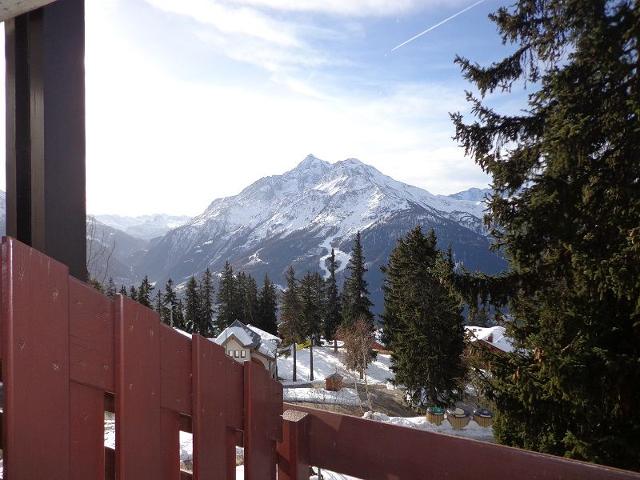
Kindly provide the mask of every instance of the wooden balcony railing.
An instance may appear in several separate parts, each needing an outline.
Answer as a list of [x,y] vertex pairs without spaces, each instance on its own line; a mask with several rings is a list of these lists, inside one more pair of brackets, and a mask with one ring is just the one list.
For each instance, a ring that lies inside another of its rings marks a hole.
[[283,418],[283,441],[278,445],[279,463],[279,480],[300,480],[309,478],[309,465],[369,480],[414,479],[445,479],[592,480],[639,480],[640,474],[489,443],[437,433],[418,430],[285,403]]
[[[0,351],[5,398],[2,420],[2,442],[5,480],[117,479],[122,480],[235,479],[235,445],[244,445],[245,479],[267,479],[308,479],[310,465],[366,479],[522,479],[639,480],[638,474],[445,435],[426,432],[282,403],[282,387],[260,366],[249,361],[242,366],[226,356],[222,348],[196,334],[190,339],[161,324],[156,313],[124,297],[111,299],[69,276],[67,267],[14,240],[2,240],[1,270]],[[193,432],[193,474],[179,471],[179,431]],[[104,410],[116,412],[116,449],[104,448]]]
[[[0,332],[4,401],[2,440],[5,479],[23,480],[174,479],[189,477],[180,472],[179,430],[193,431],[193,477],[205,479],[235,479],[235,446],[240,440],[245,448],[245,471],[248,478],[275,478],[276,443],[281,437],[282,387],[261,367],[251,362],[241,365],[225,355],[223,348],[197,335],[191,340],[161,323],[156,313],[127,298],[110,299],[69,275],[67,267],[12,239],[4,239],[2,245],[2,264]],[[104,451],[105,396],[108,409],[115,410],[116,452]]]

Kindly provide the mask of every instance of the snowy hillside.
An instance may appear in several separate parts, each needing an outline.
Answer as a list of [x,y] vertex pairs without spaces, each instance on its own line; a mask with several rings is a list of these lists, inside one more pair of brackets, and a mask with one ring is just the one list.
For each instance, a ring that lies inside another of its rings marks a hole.
[[282,284],[282,274],[291,263],[299,271],[325,271],[325,261],[333,246],[343,269],[347,262],[354,233],[361,231],[366,256],[370,266],[369,279],[374,300],[379,306],[381,277],[378,267],[385,263],[397,239],[416,225],[435,229],[442,247],[452,246],[456,259],[470,269],[493,273],[504,268],[504,261],[489,250],[489,242],[482,227],[483,204],[481,200],[470,200],[434,195],[422,189],[399,182],[356,159],[349,159],[332,164],[309,155],[295,168],[283,174],[262,178],[234,196],[214,200],[204,212],[186,224],[168,232],[163,238],[155,240],[137,269],[160,281],[170,277],[178,283],[206,268],[219,272],[227,259],[237,269],[246,271],[260,278],[266,273],[278,283]]
[[[334,353],[333,347],[315,347],[313,351],[314,375],[314,381],[322,381],[328,376],[336,372],[344,376],[346,384],[350,384],[357,380],[357,375],[347,369],[343,361],[343,352]],[[368,367],[366,372],[368,384],[385,384],[394,379],[394,374],[390,369],[391,361],[390,355],[378,353],[376,358]],[[309,348],[297,351],[297,379],[298,383],[308,382],[310,377],[310,363]],[[278,376],[286,386],[292,383],[293,363],[293,358],[291,354],[287,357],[278,356]]]

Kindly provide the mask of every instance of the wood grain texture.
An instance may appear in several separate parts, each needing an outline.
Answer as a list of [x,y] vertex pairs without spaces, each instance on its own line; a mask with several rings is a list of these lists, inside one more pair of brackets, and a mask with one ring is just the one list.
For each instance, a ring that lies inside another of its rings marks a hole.
[[116,303],[116,469],[118,480],[155,480],[161,477],[162,459],[160,389],[161,384],[160,371],[160,323],[157,314],[151,310],[125,297],[118,296]]
[[245,392],[244,396],[245,414],[244,440],[245,454],[245,477],[249,480],[275,480],[277,459],[276,452],[276,442],[281,441],[282,430],[281,426],[282,398],[282,388],[280,384],[274,381],[263,367],[253,362],[245,362],[244,366],[245,376]]
[[70,457],[70,480],[82,480],[91,479],[100,480],[104,479],[105,469],[104,442],[104,406],[103,391],[72,382],[70,386],[71,404]]
[[70,346],[71,370],[70,374],[73,381],[111,392],[115,389],[114,325],[115,305],[112,300],[88,285],[71,277],[70,282]]
[[14,240],[7,238],[2,243],[2,311],[3,375],[5,395],[5,412],[3,434],[5,477],[16,480],[44,478],[55,480],[67,480],[69,476],[69,451],[70,409],[69,380],[69,307],[68,270],[65,266]]
[[227,396],[233,394],[224,388],[226,356],[223,349],[199,335],[194,335],[192,339],[193,359],[193,413],[192,417],[193,435],[193,469],[195,479],[226,480],[235,476],[235,472],[227,472],[229,463],[225,458],[232,453],[227,451],[226,444],[227,429],[226,414]]

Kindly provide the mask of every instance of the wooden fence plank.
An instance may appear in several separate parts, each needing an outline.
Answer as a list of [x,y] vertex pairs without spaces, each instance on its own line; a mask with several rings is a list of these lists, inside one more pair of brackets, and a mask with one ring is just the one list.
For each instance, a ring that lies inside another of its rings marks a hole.
[[157,313],[127,298],[118,295],[116,302],[116,472],[119,480],[159,479],[161,475],[162,465],[160,390],[160,325]]
[[278,443],[277,449],[278,455],[278,480],[309,480],[309,474],[307,424],[309,420],[309,414],[303,412],[292,410],[286,410],[283,415],[283,437],[282,442]]
[[245,391],[244,395],[245,411],[244,443],[245,451],[245,477],[249,480],[276,480],[276,442],[281,440],[281,436],[282,388],[279,382],[275,382],[263,367],[253,362],[245,362],[244,366],[245,374]]
[[3,375],[5,395],[5,412],[3,434],[5,478],[30,480],[41,478],[65,480],[69,479],[69,309],[68,270],[65,266],[10,238],[6,238],[2,245],[2,315]]
[[191,415],[192,409],[192,349],[190,339],[164,324],[160,324],[161,350],[161,373],[162,377],[161,400],[162,407],[167,408],[185,415]]
[[179,443],[180,423],[180,417],[178,413],[166,409],[162,409],[161,416],[162,466],[162,476],[160,480],[180,480],[180,447]]
[[70,460],[71,465],[70,480],[83,480],[90,479],[100,480],[104,479],[105,469],[104,444],[104,395],[103,391],[72,382],[70,386],[71,401]]
[[463,480],[471,478],[492,479],[549,480],[640,480],[640,474],[499,445],[432,432],[418,430],[286,403],[285,408],[308,413],[306,429],[308,442],[308,460],[310,464],[352,476],[374,480],[417,478]]
[[193,437],[193,470],[195,479],[222,480],[233,478],[228,471],[229,463],[227,459],[231,454],[227,447],[227,430],[225,410],[229,393],[225,387],[225,366],[228,360],[222,348],[199,335],[193,335],[192,340],[193,362],[193,413],[192,417]]
[[242,364],[230,359],[232,358],[227,356],[224,369],[225,377],[225,381],[224,385],[228,392],[226,399],[227,426],[240,431],[244,428],[244,369]]
[[114,391],[115,380],[114,333],[114,302],[88,285],[70,277],[70,357],[71,367],[70,374],[73,381],[105,390],[110,392]]

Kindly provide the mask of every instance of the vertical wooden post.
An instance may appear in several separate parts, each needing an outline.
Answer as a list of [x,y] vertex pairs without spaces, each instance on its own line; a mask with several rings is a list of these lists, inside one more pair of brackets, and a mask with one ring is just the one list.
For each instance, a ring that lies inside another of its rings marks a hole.
[[176,480],[180,478],[180,445],[179,441],[180,425],[180,416],[175,412],[163,408],[161,411],[161,437],[162,459],[162,476],[157,480]]
[[88,479],[103,480],[105,472],[104,439],[104,394],[100,390],[77,383],[71,382],[69,386],[70,390],[70,461],[72,467],[69,474],[69,480],[83,480]]
[[59,0],[52,4],[5,21],[6,90],[7,234],[31,246],[68,266],[71,274],[82,280],[86,279],[85,120],[84,51],[84,0]]
[[245,479],[250,480],[275,480],[277,459],[276,452],[276,443],[282,439],[282,423],[281,419],[282,407],[282,386],[271,378],[270,374],[263,366],[247,360],[244,364],[244,394],[245,416],[244,439]]
[[28,480],[40,478],[69,480],[70,437],[69,294],[67,268],[13,239],[6,239],[2,244],[2,333],[2,367],[5,397],[3,435],[4,477],[14,480]]
[[307,433],[308,413],[292,410],[286,410],[283,415],[283,436],[282,441],[278,443],[277,449],[278,455],[278,480],[309,480],[308,442]]
[[119,480],[156,479],[162,478],[161,402],[160,337],[160,323],[157,313],[127,298],[118,295],[116,302],[116,393],[116,475]]
[[193,434],[193,470],[195,479],[227,480],[229,478],[235,478],[235,471],[227,472],[230,462],[227,445],[226,411],[226,398],[229,394],[225,384],[225,364],[227,360],[223,348],[196,334],[192,335],[193,402],[193,414],[192,418]]

